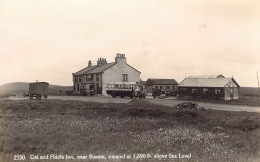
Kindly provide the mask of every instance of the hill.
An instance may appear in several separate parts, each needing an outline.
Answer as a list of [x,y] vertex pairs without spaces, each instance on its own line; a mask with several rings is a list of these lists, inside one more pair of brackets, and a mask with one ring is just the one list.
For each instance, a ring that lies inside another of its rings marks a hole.
[[241,96],[255,96],[259,95],[259,88],[257,87],[241,87],[239,90]]
[[[14,83],[9,83],[2,85],[0,85],[0,93],[21,93],[28,92],[29,90],[29,83],[25,82],[12,82]],[[49,87],[49,92],[55,92],[60,90],[61,88],[64,91],[72,90],[74,88],[71,86],[66,86],[54,85],[50,84]]]

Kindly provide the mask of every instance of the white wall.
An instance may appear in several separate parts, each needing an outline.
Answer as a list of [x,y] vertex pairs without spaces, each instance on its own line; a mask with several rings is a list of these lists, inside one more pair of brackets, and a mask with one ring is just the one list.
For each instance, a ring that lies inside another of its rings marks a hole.
[[106,87],[108,83],[121,82],[123,81],[123,74],[128,74],[128,82],[140,82],[140,73],[128,65],[127,65],[125,61],[120,61],[115,64],[115,65],[104,71],[103,75],[102,76],[102,94],[105,95],[106,95]]

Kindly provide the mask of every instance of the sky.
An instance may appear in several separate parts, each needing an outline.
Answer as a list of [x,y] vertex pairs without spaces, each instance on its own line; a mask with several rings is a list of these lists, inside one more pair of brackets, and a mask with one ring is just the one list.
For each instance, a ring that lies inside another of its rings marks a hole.
[[23,82],[46,81],[52,84],[72,86],[72,74],[87,66],[89,59],[94,65],[99,57],[106,58],[108,62],[114,62],[116,53],[124,53],[128,63],[140,71],[142,80],[149,78],[173,78],[179,83],[186,77],[200,75],[216,75],[221,74],[227,77],[233,77],[241,86],[258,87],[256,71],[260,74],[260,0],[254,0],[124,0],[0,0],[0,85],[12,82]]

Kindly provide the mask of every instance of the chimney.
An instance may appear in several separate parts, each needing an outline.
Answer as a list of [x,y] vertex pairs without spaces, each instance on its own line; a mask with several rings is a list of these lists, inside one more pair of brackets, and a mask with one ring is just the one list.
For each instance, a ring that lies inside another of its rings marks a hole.
[[126,59],[125,54],[123,54],[117,53],[115,58],[115,62],[118,63],[126,63]]
[[102,65],[107,64],[107,62],[105,58],[100,58],[102,57],[98,58],[97,65],[98,66]]
[[91,67],[92,65],[91,60],[89,60],[88,65],[88,67]]

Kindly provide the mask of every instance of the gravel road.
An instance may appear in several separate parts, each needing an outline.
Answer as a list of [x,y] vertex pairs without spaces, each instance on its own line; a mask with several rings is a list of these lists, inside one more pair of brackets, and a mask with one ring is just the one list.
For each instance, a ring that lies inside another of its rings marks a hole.
[[[235,105],[219,104],[212,104],[208,103],[196,102],[197,103],[199,107],[204,107],[204,108],[220,110],[235,111],[241,111],[252,112],[256,112],[260,113],[260,107],[246,106]],[[148,101],[155,104],[167,106],[173,106],[183,102],[186,102],[184,101],[174,100],[156,99],[145,99]]]
[[[128,98],[124,98],[116,97],[118,98],[113,98],[109,96],[97,96],[99,97],[95,96],[93,97],[87,96],[89,97],[83,96],[48,96],[48,99],[52,99],[65,100],[71,100],[84,101],[89,102],[106,103],[129,103],[132,99]],[[21,96],[17,96],[15,97],[11,97],[7,99],[16,100],[21,100],[28,99],[26,100],[30,99],[28,97],[26,98]]]
[[[118,98],[113,98],[109,96],[90,97],[82,96],[48,96],[48,99],[52,99],[69,100],[74,100],[90,102],[107,103],[128,103],[133,99],[128,98],[124,98],[116,97]],[[212,104],[208,103],[196,102],[199,106],[200,107],[204,107],[204,108],[220,110],[233,111],[241,111],[252,112],[256,112],[260,113],[260,107],[246,106],[233,105],[219,104]],[[173,107],[174,106],[180,103],[184,102],[185,101],[174,100],[176,99],[171,100],[163,99],[152,99],[148,98],[144,100],[146,100],[152,103],[160,105]],[[10,97],[9,99],[16,100],[27,99],[29,98],[19,97]]]

